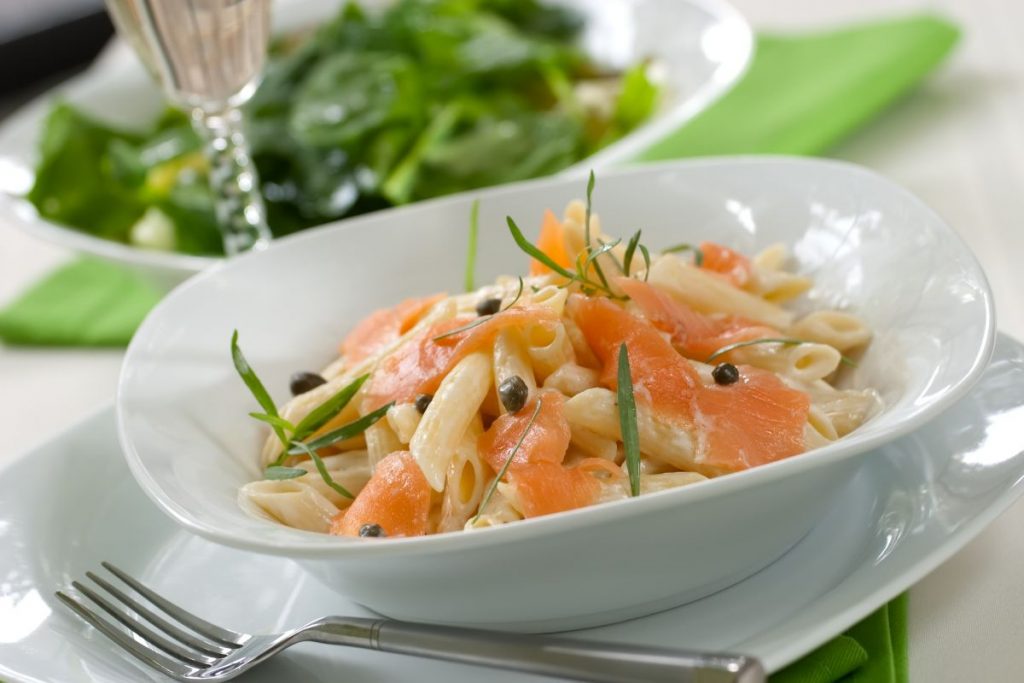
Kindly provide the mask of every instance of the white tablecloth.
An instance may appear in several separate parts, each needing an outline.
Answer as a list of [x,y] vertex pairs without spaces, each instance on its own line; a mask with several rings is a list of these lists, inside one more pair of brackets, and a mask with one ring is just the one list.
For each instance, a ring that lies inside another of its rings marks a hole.
[[[783,30],[798,29],[929,8],[952,18],[964,29],[964,39],[947,65],[923,86],[833,152],[835,156],[872,167],[918,194],[959,230],[984,265],[994,290],[1001,329],[1024,340],[1024,196],[1024,0],[733,0],[757,28]],[[966,681],[1024,681],[1024,504],[1022,500],[959,554],[912,589],[910,599],[910,652],[912,682]],[[0,346],[0,431],[6,438],[0,449],[0,462],[58,431],[113,397],[121,355],[120,351],[14,349]],[[22,235],[9,226],[0,225],[0,303],[68,256],[64,251]]]

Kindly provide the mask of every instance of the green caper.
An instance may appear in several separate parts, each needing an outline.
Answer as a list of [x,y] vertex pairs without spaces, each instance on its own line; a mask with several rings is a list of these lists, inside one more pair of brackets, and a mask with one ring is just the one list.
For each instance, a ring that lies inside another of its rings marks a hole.
[[489,298],[478,302],[475,308],[477,314],[480,316],[492,315],[500,311],[501,303],[501,299],[497,298]]
[[315,373],[302,371],[294,373],[290,379],[290,389],[293,396],[298,396],[326,383],[326,379]]
[[529,390],[524,380],[517,375],[513,375],[505,380],[499,385],[498,392],[499,399],[506,410],[511,413],[515,413],[522,409],[526,403],[528,398]]
[[740,378],[740,373],[734,364],[724,362],[717,365],[712,372],[712,376],[715,382],[720,385],[729,385],[737,382]]
[[384,529],[379,524],[373,523],[369,523],[361,526],[358,533],[360,537],[386,537],[387,535]]
[[414,405],[417,411],[421,414],[425,413],[433,398],[433,395],[429,394],[420,394],[416,397]]

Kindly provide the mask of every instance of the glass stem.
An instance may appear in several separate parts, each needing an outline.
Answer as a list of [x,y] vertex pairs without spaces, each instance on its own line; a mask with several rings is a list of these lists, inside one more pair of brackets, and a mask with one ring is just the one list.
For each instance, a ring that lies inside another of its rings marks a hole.
[[197,108],[192,111],[192,125],[205,140],[205,152],[209,165],[209,181],[214,197],[216,215],[222,234],[226,254],[230,256],[246,251],[266,248],[272,236],[267,224],[265,207],[260,191],[259,179],[243,133],[241,111],[233,106],[220,111],[212,112]]

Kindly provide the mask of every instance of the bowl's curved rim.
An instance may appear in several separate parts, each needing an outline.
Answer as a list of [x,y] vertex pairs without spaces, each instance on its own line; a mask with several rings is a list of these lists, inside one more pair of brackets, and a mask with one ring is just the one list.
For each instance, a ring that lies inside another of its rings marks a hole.
[[[385,542],[367,542],[292,529],[296,541],[273,543],[239,537],[199,519],[168,496],[145,466],[127,427],[122,406],[129,369],[140,343],[164,307],[180,295],[220,275],[222,270],[240,262],[267,257],[273,250],[243,254],[220,267],[204,271],[178,286],[150,312],[128,346],[122,367],[115,400],[118,437],[131,472],[149,498],[180,525],[201,536],[221,544],[245,550],[304,559],[393,556],[451,551],[562,533],[623,516],[635,517],[659,509],[694,503],[712,496],[727,495],[870,451],[919,428],[964,397],[986,368],[994,348],[996,333],[993,295],[981,265],[957,232],[914,194],[872,170],[844,161],[791,156],[740,156],[699,158],[631,165],[606,172],[614,176],[657,172],[681,167],[746,166],[833,168],[880,183],[922,212],[937,229],[944,230],[959,246],[978,283],[984,322],[979,346],[966,373],[946,391],[925,404],[914,403],[905,419],[879,432],[859,437],[855,434],[830,445],[793,457],[693,485],[559,513],[468,533],[456,532],[421,537],[389,539]],[[468,196],[484,199],[566,180],[557,176],[548,179],[530,180],[474,192],[462,193],[389,210],[389,215],[413,212],[425,206],[465,201]],[[328,232],[358,229],[360,220],[373,219],[372,215],[339,222],[325,229],[294,234],[280,240],[278,244],[294,244],[323,238]]]
[[[559,172],[556,177],[585,175],[588,171],[627,161],[646,149],[718,100],[741,78],[751,63],[754,47],[753,31],[741,13],[725,0],[682,0],[703,10],[717,19],[733,36],[737,46],[718,67],[713,77],[683,102],[672,107],[659,118],[642,126],[609,146]],[[22,195],[0,189],[0,216],[7,215],[13,224],[25,232],[55,244],[127,265],[144,267],[188,277],[223,261],[222,257],[196,255],[145,249],[95,236],[49,220],[39,215],[34,206]],[[90,88],[94,81],[103,81],[108,71],[115,72],[104,60],[98,59],[90,69],[59,86],[57,90],[43,93],[15,111],[3,125],[1,131],[42,119],[45,107],[56,92],[66,92]],[[361,217],[357,216],[311,227],[301,232],[309,232]]]

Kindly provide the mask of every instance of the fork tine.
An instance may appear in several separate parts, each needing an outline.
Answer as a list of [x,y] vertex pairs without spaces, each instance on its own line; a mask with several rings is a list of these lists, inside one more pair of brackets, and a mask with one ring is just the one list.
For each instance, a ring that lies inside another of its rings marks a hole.
[[184,681],[190,670],[182,664],[170,659],[156,651],[151,647],[131,637],[91,611],[77,599],[59,591],[55,593],[57,598],[80,617],[113,641],[124,650],[145,664],[173,678]]
[[136,636],[175,658],[199,668],[205,668],[214,663],[217,659],[188,650],[181,646],[165,639],[147,627],[132,619],[129,615],[115,607],[102,597],[76,580],[71,585],[123,625]]
[[224,646],[235,648],[241,646],[246,638],[246,634],[237,633],[210,623],[187,611],[164,598],[109,562],[103,561],[101,565],[160,609],[196,632]]
[[191,647],[211,657],[220,658],[230,653],[232,649],[214,645],[180,629],[178,627],[157,615],[127,595],[104,579],[87,570],[86,576],[112,596],[128,607],[138,615],[150,622],[155,627],[183,644]]

